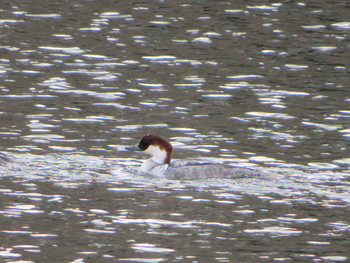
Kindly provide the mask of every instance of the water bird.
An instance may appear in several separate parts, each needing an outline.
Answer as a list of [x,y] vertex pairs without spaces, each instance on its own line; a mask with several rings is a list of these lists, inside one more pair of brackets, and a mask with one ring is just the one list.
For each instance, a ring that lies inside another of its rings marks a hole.
[[156,134],[147,134],[141,138],[138,144],[131,146],[126,146],[125,149],[132,151],[141,151],[150,155],[152,157],[144,161],[140,168],[141,173],[157,177],[165,177],[168,179],[182,180],[189,179],[214,178],[237,178],[256,177],[260,177],[265,174],[254,169],[248,168],[238,167],[203,159],[188,159],[172,161],[173,148],[170,142],[165,138]]

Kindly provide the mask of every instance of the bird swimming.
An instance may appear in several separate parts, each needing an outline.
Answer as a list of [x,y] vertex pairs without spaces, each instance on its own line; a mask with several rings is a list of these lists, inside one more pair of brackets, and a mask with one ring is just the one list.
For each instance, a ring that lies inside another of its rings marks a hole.
[[225,164],[202,159],[190,159],[171,161],[173,151],[173,147],[167,139],[157,134],[147,134],[141,138],[141,139],[137,145],[124,147],[126,150],[137,151],[142,151],[152,156],[152,157],[144,161],[139,170],[144,174],[160,177],[166,177],[167,179],[184,180],[189,179],[212,178],[235,178],[258,177],[263,176],[263,173],[250,168],[237,167]]

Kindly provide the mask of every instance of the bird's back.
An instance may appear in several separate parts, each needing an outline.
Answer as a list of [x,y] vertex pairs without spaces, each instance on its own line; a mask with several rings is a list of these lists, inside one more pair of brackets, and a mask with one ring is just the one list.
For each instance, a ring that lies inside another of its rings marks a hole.
[[259,177],[263,175],[262,173],[253,169],[248,168],[236,167],[224,164],[210,162],[210,161],[206,163],[194,161],[181,164],[177,162],[171,163],[168,168],[165,172],[165,174],[168,179],[183,180],[197,179],[206,178],[240,178],[255,177]]

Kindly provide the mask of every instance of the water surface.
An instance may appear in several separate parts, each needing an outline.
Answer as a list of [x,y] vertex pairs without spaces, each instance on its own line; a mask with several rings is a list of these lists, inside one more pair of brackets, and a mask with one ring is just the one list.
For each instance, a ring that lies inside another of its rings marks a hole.
[[[20,2],[6,1],[0,4],[0,150],[13,161],[1,161],[0,261],[7,262],[303,262],[349,262],[349,208],[350,198],[349,175],[350,102],[349,91],[349,9],[344,1],[273,2],[265,1],[136,1],[121,2],[80,0],[67,2],[29,0]],[[259,169],[274,176],[263,179],[177,181],[157,180],[126,173],[120,169],[127,166],[137,167],[144,156],[125,151],[124,146],[136,143],[142,135],[149,132],[158,133],[169,138],[175,149],[174,158],[213,158],[226,163]]]

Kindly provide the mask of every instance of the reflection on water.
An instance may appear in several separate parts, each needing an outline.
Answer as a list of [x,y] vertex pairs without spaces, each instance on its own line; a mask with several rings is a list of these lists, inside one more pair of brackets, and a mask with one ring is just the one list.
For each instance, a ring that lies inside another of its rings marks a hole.
[[[160,1],[138,2],[83,1],[59,2],[32,0],[23,3],[1,3],[0,34],[0,150],[5,154],[0,156],[1,181],[0,186],[1,201],[0,261],[9,262],[163,262],[219,262],[298,261],[335,262],[348,261],[349,231],[349,122],[350,114],[348,45],[349,23],[348,9],[343,1],[321,1],[277,3],[255,1]],[[123,150],[123,146],[135,143],[146,132],[159,133],[169,138],[175,147],[175,158],[210,157],[228,163],[257,167],[274,175],[268,179],[213,180],[186,182],[158,181],[125,173],[119,168],[139,165],[139,157]],[[8,155],[12,162],[3,161]]]
[[1,174],[6,175],[2,178],[0,191],[2,203],[0,213],[2,224],[0,231],[1,240],[8,240],[2,247],[0,255],[4,260],[25,259],[31,262],[48,257],[51,262],[112,262],[116,261],[147,262],[178,262],[215,260],[219,262],[233,262],[238,256],[241,261],[316,261],[335,262],[348,260],[349,231],[350,227],[348,217],[350,199],[348,179],[348,173],[326,171],[321,173],[304,167],[304,172],[290,168],[269,168],[275,176],[262,179],[249,178],[232,180],[214,179],[187,181],[148,178],[124,172],[120,168],[137,164],[134,159],[105,158],[61,153],[50,155],[16,154],[17,160],[1,166]]
[[182,182],[168,181],[160,182],[127,176],[114,178],[108,175],[103,180],[86,174],[85,180],[69,182],[55,178],[44,180],[29,180],[12,177],[2,178],[1,183],[2,208],[0,212],[2,224],[0,235],[2,240],[8,240],[3,246],[0,256],[5,260],[24,259],[34,262],[39,259],[50,258],[50,262],[109,262],[120,261],[143,262],[161,262],[165,261],[178,262],[215,260],[219,262],[233,262],[237,257],[237,252],[241,261],[270,261],[283,259],[287,261],[326,261],[327,257],[331,261],[346,261],[347,255],[349,225],[348,220],[348,209],[349,199],[345,202],[330,197],[321,197],[324,192],[312,193],[307,188],[317,189],[310,185],[301,189],[281,183],[275,183],[276,189],[267,190],[271,183],[240,180],[234,182],[212,181]]

